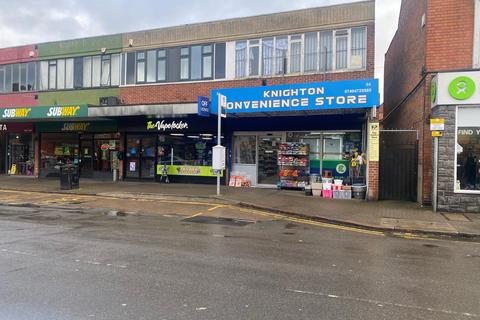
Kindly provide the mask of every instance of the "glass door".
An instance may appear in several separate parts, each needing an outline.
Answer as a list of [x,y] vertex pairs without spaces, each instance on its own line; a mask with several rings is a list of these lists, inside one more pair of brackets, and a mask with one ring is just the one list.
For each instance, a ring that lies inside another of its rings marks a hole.
[[126,168],[126,178],[148,178],[153,179],[155,175],[156,136],[152,135],[153,136],[128,136],[127,139]]
[[82,176],[83,177],[87,177],[91,178],[93,175],[93,157],[94,153],[93,144],[91,139],[87,140],[81,140],[80,143],[80,172]]
[[278,157],[278,152],[279,146],[282,141],[281,135],[258,135],[258,184],[269,185],[276,185],[279,179],[279,168],[277,163]]

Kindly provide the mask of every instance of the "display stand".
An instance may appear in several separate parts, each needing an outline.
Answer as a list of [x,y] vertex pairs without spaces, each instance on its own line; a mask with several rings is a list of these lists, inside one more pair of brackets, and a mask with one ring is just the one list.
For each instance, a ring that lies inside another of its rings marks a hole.
[[278,155],[279,176],[280,180],[278,184],[278,189],[300,189],[304,190],[309,180],[309,173],[310,169],[309,158],[309,145],[304,143],[282,143],[279,148]]

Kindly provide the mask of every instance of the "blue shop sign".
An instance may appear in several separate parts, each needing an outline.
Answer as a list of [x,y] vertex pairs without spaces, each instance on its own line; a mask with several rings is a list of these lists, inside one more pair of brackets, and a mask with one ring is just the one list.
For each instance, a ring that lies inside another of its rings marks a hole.
[[212,90],[211,112],[216,114],[217,110],[217,93],[227,96],[227,104],[226,102],[227,113],[246,113],[269,112],[302,111],[310,111],[332,109],[368,108],[378,106],[379,102],[378,79],[369,79],[365,80],[352,80],[328,82],[306,83],[282,85],[239,88],[233,88]]
[[208,97],[200,96],[198,96],[198,115],[200,116],[209,117],[210,115],[210,102]]

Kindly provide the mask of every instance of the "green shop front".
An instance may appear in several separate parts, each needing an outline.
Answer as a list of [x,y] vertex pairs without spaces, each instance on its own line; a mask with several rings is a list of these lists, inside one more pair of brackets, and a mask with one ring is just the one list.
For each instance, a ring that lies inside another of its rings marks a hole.
[[62,121],[88,118],[88,105],[56,105],[49,106],[12,107],[0,108],[1,124],[0,145],[1,155],[0,166],[1,173],[13,175],[39,176],[40,168],[40,145],[39,140],[41,136],[38,131],[37,125],[43,122],[48,123],[53,123],[58,124]]

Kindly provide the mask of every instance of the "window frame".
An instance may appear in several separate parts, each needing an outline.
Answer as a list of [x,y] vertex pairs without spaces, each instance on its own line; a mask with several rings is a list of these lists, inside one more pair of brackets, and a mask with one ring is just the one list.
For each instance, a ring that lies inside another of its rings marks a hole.
[[[332,71],[349,71],[352,69],[350,68],[351,62],[351,28],[346,28],[348,29],[337,29],[333,30],[333,52]],[[338,55],[337,46],[337,38],[346,38],[347,46],[346,51],[347,55],[346,60],[346,67],[344,68],[337,68],[337,53]],[[337,32],[341,32],[342,31],[347,31],[347,34],[343,35],[343,34],[337,36]]]
[[[167,62],[167,50],[165,49],[157,49],[156,52],[156,70],[155,74],[156,82],[166,82],[167,80],[168,71],[167,70],[168,65]],[[165,65],[164,70],[164,78],[163,80],[159,80],[159,73],[158,75],[159,67],[159,62],[164,62]],[[164,55],[162,56],[159,55],[160,52],[164,52]]]
[[[180,67],[180,82],[186,81],[190,81],[191,79],[191,65],[190,67],[191,59],[191,46],[187,46],[189,47],[180,47],[180,61],[179,59]],[[183,59],[187,59],[187,61],[186,65],[188,68],[187,72],[187,76],[186,78],[182,77],[182,61]],[[188,53],[182,53],[182,49],[183,51],[184,49],[188,51]]]

